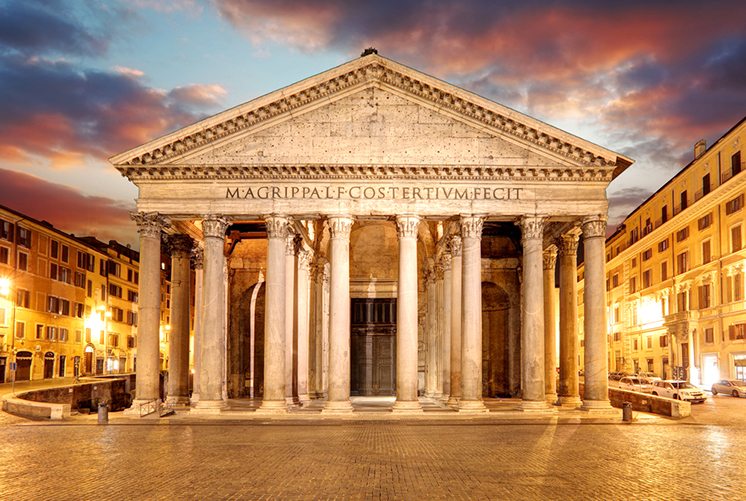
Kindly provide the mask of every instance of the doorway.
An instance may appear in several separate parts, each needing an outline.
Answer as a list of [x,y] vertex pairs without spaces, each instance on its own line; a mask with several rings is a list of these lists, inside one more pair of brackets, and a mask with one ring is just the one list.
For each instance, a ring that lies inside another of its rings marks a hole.
[[30,380],[31,373],[32,353],[28,351],[19,351],[16,355],[16,359],[17,365],[15,379],[17,381],[26,381]]
[[352,298],[351,303],[351,395],[364,396],[394,396],[396,391],[396,299]]
[[94,351],[91,346],[87,346],[84,353],[83,370],[83,375],[89,375],[93,374],[93,359]]
[[44,360],[43,377],[45,379],[49,379],[53,378],[54,374],[54,362],[55,356],[53,352],[46,352],[44,356]]

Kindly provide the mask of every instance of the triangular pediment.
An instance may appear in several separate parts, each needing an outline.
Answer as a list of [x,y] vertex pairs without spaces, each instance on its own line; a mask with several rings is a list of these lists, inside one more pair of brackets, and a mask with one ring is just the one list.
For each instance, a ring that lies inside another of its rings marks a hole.
[[124,174],[131,178],[139,177],[138,172],[186,165],[245,166],[294,165],[385,165],[473,166],[481,169],[548,166],[590,169],[605,174],[600,176],[609,180],[633,162],[625,157],[530,117],[377,55],[373,53],[226,111],[111,158],[111,162]]

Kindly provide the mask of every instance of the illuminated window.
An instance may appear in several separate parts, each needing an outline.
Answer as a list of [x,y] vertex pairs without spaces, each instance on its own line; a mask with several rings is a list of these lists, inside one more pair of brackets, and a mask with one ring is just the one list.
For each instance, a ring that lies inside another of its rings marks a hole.
[[642,286],[643,288],[647,288],[651,286],[652,284],[652,270],[647,270],[643,271],[642,280]]
[[744,202],[744,195],[742,194],[727,202],[726,203],[726,214],[729,215],[739,211],[743,208]]
[[698,291],[699,309],[709,308],[711,305],[710,288],[710,284],[704,284],[699,286]]
[[731,252],[736,252],[742,249],[741,226],[740,224],[732,227],[730,231]]
[[714,343],[714,329],[711,327],[705,329],[705,343],[710,343],[708,344]]
[[711,242],[710,240],[706,240],[702,242],[701,253],[702,251],[702,264],[705,264],[711,261],[712,257],[711,256]]
[[662,252],[668,249],[669,245],[669,241],[670,240],[666,239],[658,243],[658,252]]
[[712,225],[712,213],[709,213],[704,216],[698,219],[698,228],[700,231],[705,229]]
[[659,337],[659,343],[660,347],[667,347],[668,345],[668,336],[665,334],[664,334]]
[[689,234],[689,227],[685,227],[677,232],[676,235],[676,242],[680,242],[688,238]]
[[685,273],[688,269],[688,252],[685,251],[677,255],[677,274]]
[[667,266],[668,268],[668,263],[669,262],[665,261],[661,263],[661,281],[664,281],[668,279],[668,273]]

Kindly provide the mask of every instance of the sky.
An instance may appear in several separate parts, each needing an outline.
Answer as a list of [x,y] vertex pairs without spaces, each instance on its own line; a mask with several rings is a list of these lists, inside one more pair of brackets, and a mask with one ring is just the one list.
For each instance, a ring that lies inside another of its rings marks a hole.
[[746,114],[746,1],[604,0],[443,1],[261,0],[0,0],[0,203],[72,233],[137,245],[137,231],[129,218],[138,190],[107,162],[107,158],[189,124],[355,58],[367,47],[376,47],[380,54],[510,107],[634,159],[636,163],[609,185],[610,229],[691,160],[694,144],[701,138],[711,144]]

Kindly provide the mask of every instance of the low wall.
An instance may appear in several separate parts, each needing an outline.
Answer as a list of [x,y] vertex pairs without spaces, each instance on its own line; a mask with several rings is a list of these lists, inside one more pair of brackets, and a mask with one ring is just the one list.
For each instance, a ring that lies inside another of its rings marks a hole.
[[96,412],[99,402],[107,402],[110,411],[117,411],[122,410],[131,404],[131,393],[134,380],[134,374],[119,375],[87,379],[80,383],[72,385],[31,390],[6,399],[2,408],[7,412],[25,417],[34,418],[62,419],[70,416],[72,411],[91,411]]
[[609,388],[609,396],[612,406],[620,408],[622,407],[623,402],[629,402],[633,410],[663,415],[675,418],[683,418],[691,415],[691,403],[686,401],[676,400],[658,396],[654,396],[646,393],[635,392],[616,388]]

